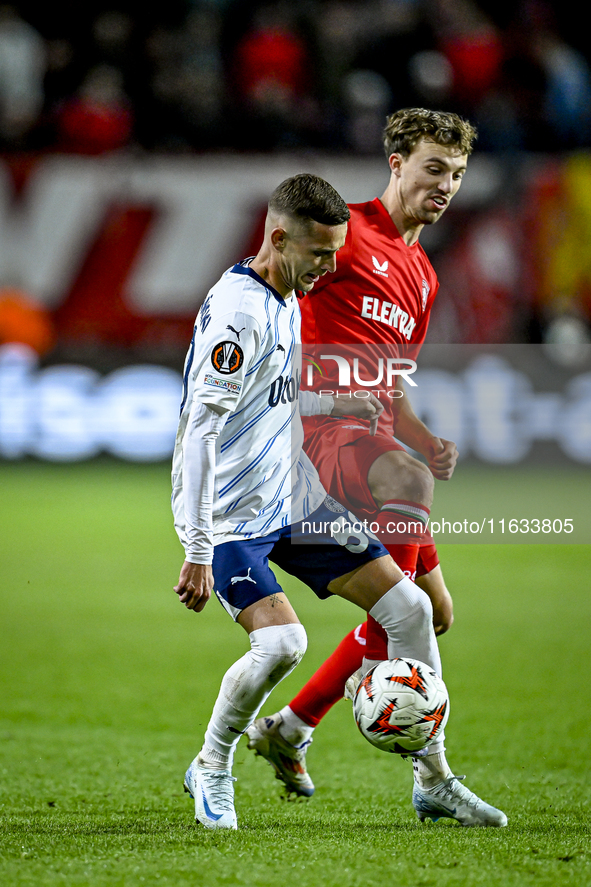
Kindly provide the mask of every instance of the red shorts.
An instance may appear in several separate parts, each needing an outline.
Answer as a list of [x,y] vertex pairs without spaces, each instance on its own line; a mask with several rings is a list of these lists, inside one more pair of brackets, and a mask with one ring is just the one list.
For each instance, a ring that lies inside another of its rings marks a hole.
[[349,508],[361,519],[376,514],[376,504],[369,489],[367,478],[370,467],[377,458],[386,452],[405,450],[392,437],[384,434],[368,435],[369,423],[347,417],[335,419],[324,416],[303,418],[305,438],[304,449],[318,471],[322,484],[331,496]]
[[[377,514],[376,504],[369,489],[367,478],[370,467],[378,457],[387,452],[405,450],[393,437],[383,434],[369,435],[369,422],[346,417],[335,419],[324,416],[302,418],[305,434],[304,449],[318,471],[321,482],[331,496],[352,510],[359,519],[373,520]],[[439,562],[436,547],[428,530],[419,550],[417,565],[417,575],[423,575],[431,571]]]

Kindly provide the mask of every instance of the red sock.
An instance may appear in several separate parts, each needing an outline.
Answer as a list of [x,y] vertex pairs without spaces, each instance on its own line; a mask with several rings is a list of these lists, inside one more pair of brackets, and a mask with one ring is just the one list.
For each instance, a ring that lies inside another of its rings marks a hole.
[[346,680],[361,666],[365,650],[365,641],[361,629],[357,628],[346,636],[333,653],[320,667],[289,704],[292,711],[308,725],[315,727],[329,710],[343,696]]
[[439,563],[437,549],[430,531],[426,528],[418,553],[416,575],[421,576],[431,572]]
[[384,660],[388,658],[387,643],[387,633],[377,621],[368,613],[366,635],[366,639],[365,658],[373,660]]
[[427,508],[418,503],[401,500],[391,500],[384,503],[377,517],[377,521],[380,527],[380,538],[399,567],[413,582],[415,577],[420,546],[425,538],[426,524],[430,512]]
[[416,577],[416,572],[420,546],[418,542],[410,542],[403,544],[385,543],[385,546],[393,559],[405,575],[414,581]]

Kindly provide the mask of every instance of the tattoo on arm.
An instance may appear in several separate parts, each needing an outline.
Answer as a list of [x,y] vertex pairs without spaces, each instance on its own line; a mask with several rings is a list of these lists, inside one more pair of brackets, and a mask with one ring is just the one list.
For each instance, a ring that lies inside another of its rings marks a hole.
[[269,600],[270,598],[271,607],[274,608],[276,604],[281,604],[282,602],[279,597],[278,593],[274,593],[270,595]]

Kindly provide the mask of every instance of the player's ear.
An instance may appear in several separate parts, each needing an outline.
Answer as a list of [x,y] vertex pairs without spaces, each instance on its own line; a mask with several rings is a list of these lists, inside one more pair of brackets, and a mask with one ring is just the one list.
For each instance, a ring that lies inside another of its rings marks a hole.
[[273,247],[280,252],[284,250],[287,235],[285,229],[279,227],[275,227],[272,231],[270,236]]
[[389,156],[388,160],[389,164],[392,174],[396,175],[400,175],[400,172],[403,159],[402,155],[398,153],[394,153]]

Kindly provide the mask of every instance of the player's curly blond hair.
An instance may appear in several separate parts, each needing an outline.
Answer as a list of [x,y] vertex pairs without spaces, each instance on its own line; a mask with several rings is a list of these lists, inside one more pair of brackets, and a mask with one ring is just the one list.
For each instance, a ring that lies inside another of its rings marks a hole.
[[421,139],[427,138],[440,145],[457,148],[460,154],[472,154],[473,144],[477,137],[477,131],[470,123],[454,113],[435,111],[419,108],[397,110],[388,117],[383,133],[383,145],[388,159],[392,153],[398,153],[407,158]]

